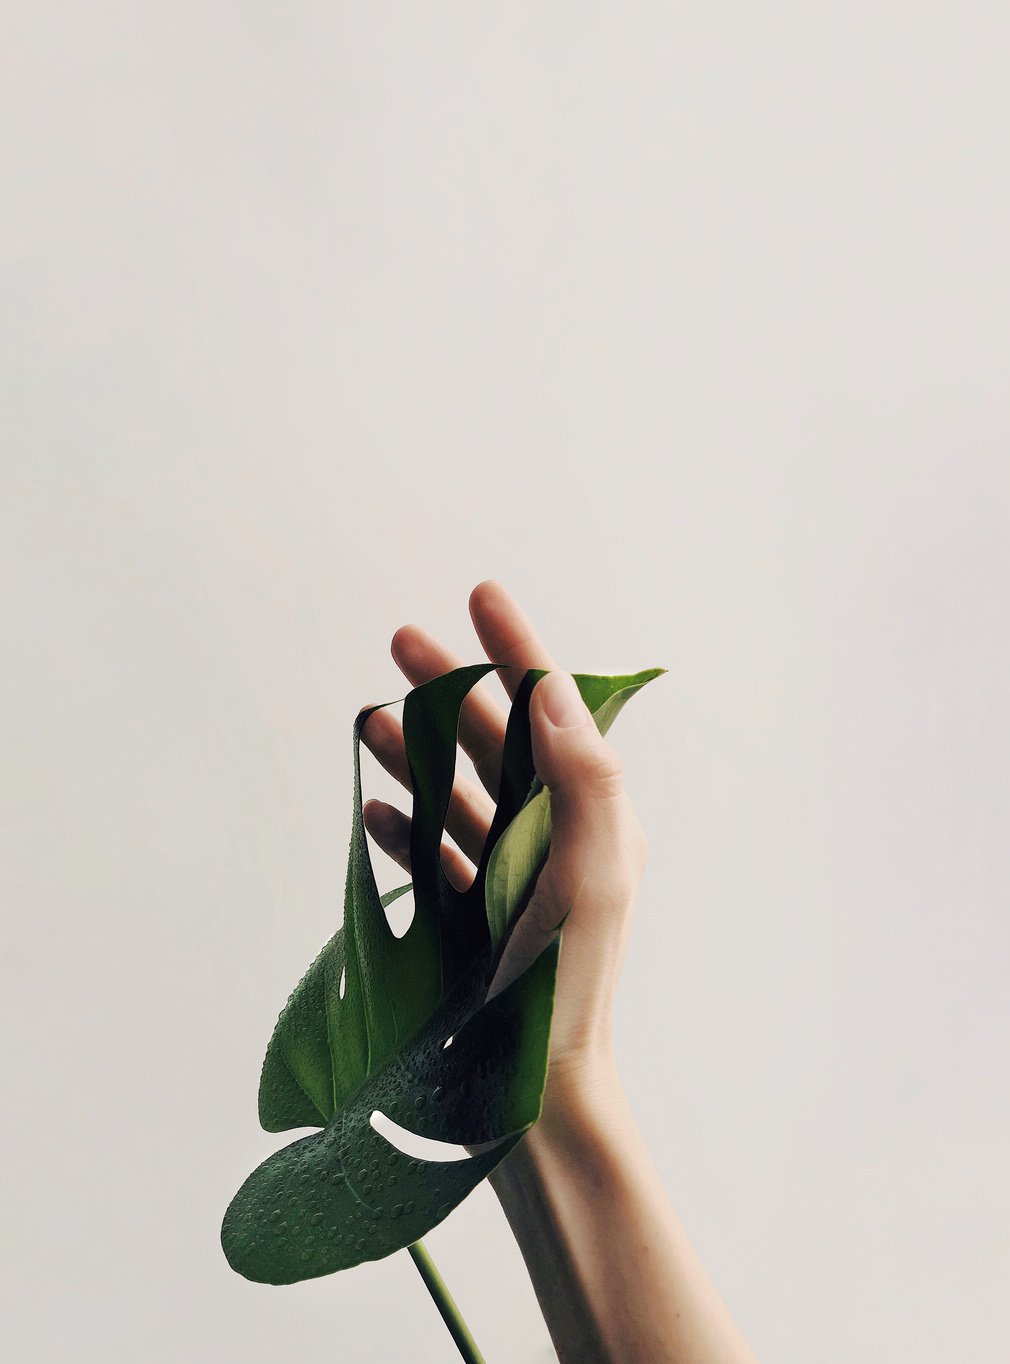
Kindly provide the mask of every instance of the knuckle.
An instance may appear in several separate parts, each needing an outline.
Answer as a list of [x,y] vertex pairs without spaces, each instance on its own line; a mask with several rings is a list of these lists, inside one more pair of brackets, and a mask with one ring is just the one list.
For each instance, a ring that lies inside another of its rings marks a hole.
[[624,771],[622,759],[615,749],[607,744],[603,744],[596,749],[587,765],[587,776],[592,784],[595,794],[602,796],[617,796],[623,792],[623,783]]
[[501,752],[499,746],[491,739],[474,742],[469,746],[468,752],[476,772],[486,790],[495,793],[500,772]]
[[474,767],[478,769],[487,765],[496,752],[496,745],[490,737],[481,736],[475,738],[468,743],[466,747]]

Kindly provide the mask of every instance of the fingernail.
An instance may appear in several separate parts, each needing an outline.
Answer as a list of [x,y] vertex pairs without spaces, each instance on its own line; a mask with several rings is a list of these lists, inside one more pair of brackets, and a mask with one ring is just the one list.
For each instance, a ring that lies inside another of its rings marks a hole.
[[558,672],[549,672],[539,685],[545,689],[543,698],[545,713],[552,724],[556,727],[573,727],[585,723],[589,716],[576,683],[570,674]]

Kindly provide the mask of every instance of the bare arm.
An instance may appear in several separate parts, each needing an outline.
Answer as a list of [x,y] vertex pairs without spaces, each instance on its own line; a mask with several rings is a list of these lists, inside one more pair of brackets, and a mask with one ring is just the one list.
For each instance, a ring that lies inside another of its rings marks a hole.
[[638,1129],[612,1064],[572,1090],[554,1115],[541,1120],[489,1177],[523,1254],[561,1364],[755,1364],[755,1360],[681,1226]]
[[[527,967],[565,919],[552,1024],[548,1078],[541,1119],[489,1177],[525,1259],[561,1364],[755,1364],[755,1360],[682,1229],[626,1101],[614,1061],[611,1028],[612,1005],[647,853],[645,836],[623,784],[620,757],[599,733],[571,678],[557,668],[513,598],[495,582],[486,582],[471,594],[471,615],[480,640],[511,697],[528,667],[550,669],[531,695],[530,719],[535,769],[551,793],[552,848],[492,985],[493,994]],[[460,715],[460,744],[472,758],[485,791],[458,779],[445,826],[464,854],[443,845],[445,874],[461,888],[471,882],[494,811],[490,794],[497,791],[505,717],[480,694],[472,694]],[[460,664],[457,658],[416,626],[406,626],[393,637],[393,658],[415,686]],[[364,807],[366,826],[379,845],[409,870],[409,819],[395,808],[374,800]],[[379,710],[366,722],[362,739],[389,771],[410,785],[397,719]]]

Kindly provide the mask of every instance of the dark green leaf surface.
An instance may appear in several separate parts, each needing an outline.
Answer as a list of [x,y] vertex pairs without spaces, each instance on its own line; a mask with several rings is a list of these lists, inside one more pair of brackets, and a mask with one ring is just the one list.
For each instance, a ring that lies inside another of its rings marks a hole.
[[[530,743],[529,698],[543,670],[528,671],[508,717],[498,804],[473,886],[460,893],[441,871],[441,838],[453,781],[460,706],[470,690],[495,664],[456,669],[412,690],[404,702],[403,729],[413,789],[411,852],[415,916],[401,939],[389,927],[384,908],[410,885],[379,897],[362,822],[360,731],[372,708],[358,715],[353,729],[354,803],[343,925],[312,964],[280,1015],[264,1061],[259,1094],[260,1123],[270,1132],[314,1125],[322,1130],[294,1142],[264,1161],[243,1184],[225,1214],[221,1240],[230,1264],[249,1279],[278,1284],[314,1277],[388,1254],[417,1240],[442,1219],[499,1163],[539,1115],[547,1064],[551,1013],[561,933],[519,979],[485,1003],[497,960],[547,853],[550,835],[549,794],[535,777]],[[423,1136],[470,1146],[497,1141],[493,1148],[460,1161],[423,1161],[402,1154],[371,1126],[374,1111]],[[575,675],[581,692],[603,733],[629,697],[663,668],[629,676]]]

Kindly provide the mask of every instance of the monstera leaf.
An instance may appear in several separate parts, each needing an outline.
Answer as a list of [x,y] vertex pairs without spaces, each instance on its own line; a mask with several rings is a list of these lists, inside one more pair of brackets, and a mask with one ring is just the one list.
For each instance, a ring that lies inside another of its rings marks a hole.
[[[471,689],[495,664],[458,668],[412,690],[404,701],[403,732],[413,791],[410,851],[415,916],[400,939],[390,929],[384,907],[411,885],[380,897],[373,875],[362,816],[359,732],[375,706],[359,713],[353,731],[354,803],[343,925],[313,962],[278,1019],[264,1062],[259,1093],[259,1121],[268,1132],[310,1126],[320,1129],[273,1154],[248,1177],[225,1212],[222,1246],[233,1269],[253,1280],[280,1285],[323,1275],[409,1247],[444,1218],[508,1154],[539,1115],[545,1077],[560,933],[523,974],[489,1000],[487,990],[550,845],[549,793],[535,776],[530,743],[529,699],[544,670],[528,670],[508,714],[497,806],[474,882],[465,892],[452,888],[441,868],[441,838],[453,783],[460,707]],[[574,675],[602,733],[627,700],[664,668],[628,676]],[[371,1125],[375,1111],[423,1137],[470,1146],[494,1145],[463,1160],[437,1161],[409,1159]]]

